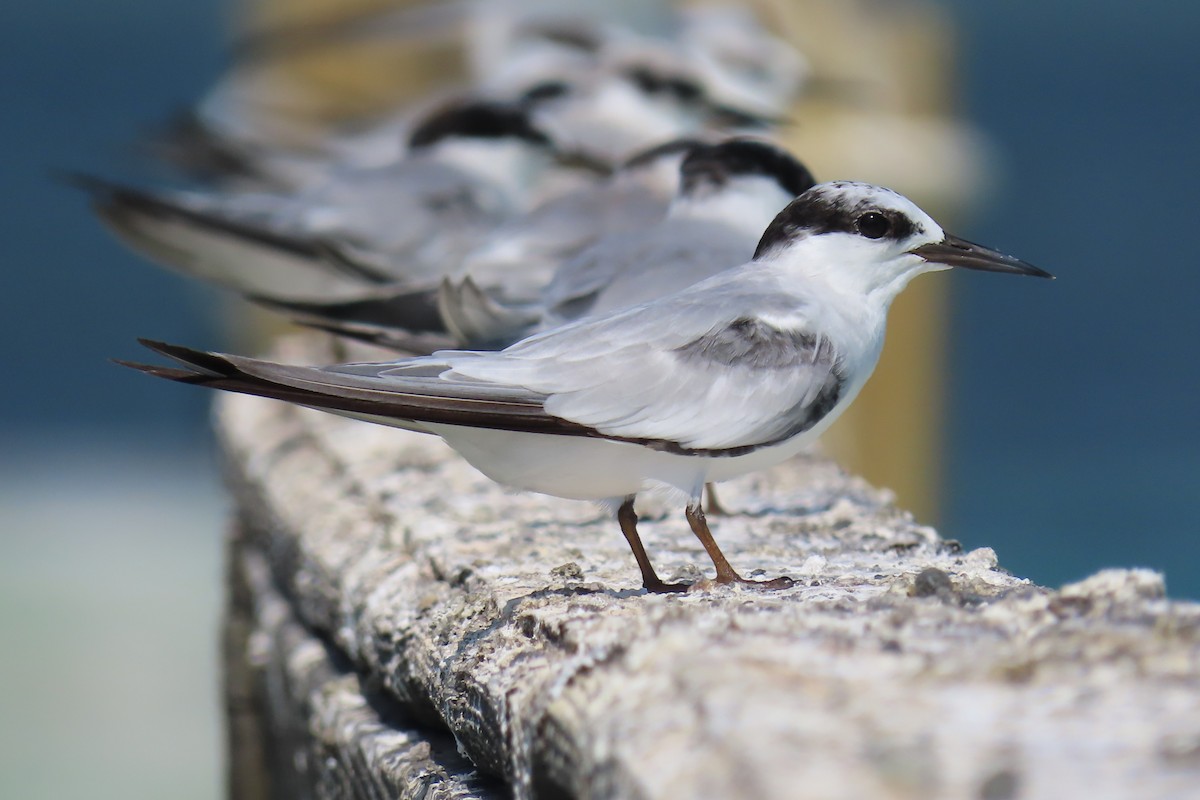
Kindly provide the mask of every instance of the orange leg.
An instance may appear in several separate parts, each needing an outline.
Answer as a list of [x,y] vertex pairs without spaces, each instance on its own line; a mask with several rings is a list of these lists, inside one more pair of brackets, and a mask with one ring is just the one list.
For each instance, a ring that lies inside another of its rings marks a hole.
[[716,583],[721,584],[739,583],[766,589],[779,589],[788,588],[794,585],[794,581],[786,576],[766,581],[758,581],[743,578],[735,571],[718,546],[708,527],[703,509],[697,504],[687,506],[686,515],[692,530],[706,550],[716,569]]

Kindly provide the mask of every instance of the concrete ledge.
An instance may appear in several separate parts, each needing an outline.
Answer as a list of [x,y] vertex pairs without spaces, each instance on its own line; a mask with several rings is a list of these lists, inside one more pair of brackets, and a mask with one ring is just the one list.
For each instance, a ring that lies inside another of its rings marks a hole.
[[507,794],[498,782],[480,776],[458,751],[450,734],[414,722],[403,707],[375,688],[338,652],[299,623],[274,585],[265,557],[244,537],[236,534],[231,540],[230,576],[233,586],[233,600],[227,620],[226,677],[230,727],[230,798],[311,798],[423,798],[427,800],[497,800]]
[[[1160,576],[1144,571],[1108,571],[1055,593],[1006,573],[988,548],[965,553],[891,504],[888,496],[815,456],[723,486],[722,501],[743,513],[712,520],[714,534],[737,569],[802,578],[795,589],[770,593],[719,587],[675,596],[646,596],[617,524],[590,505],[505,491],[471,469],[435,438],[380,428],[255,398],[224,397],[217,420],[249,552],[263,554],[258,579],[245,584],[256,608],[275,590],[306,635],[323,641],[351,671],[435,738],[451,732],[462,753],[481,770],[510,784],[515,797],[662,798],[1063,798],[1176,798],[1200,795],[1200,605],[1167,601]],[[677,508],[658,515],[646,507],[640,529],[661,575],[685,574],[708,563]],[[329,769],[382,770],[378,721],[367,727],[340,726],[348,744],[328,751]],[[274,636],[256,657],[284,663],[291,645]],[[329,356],[310,343],[286,356],[316,362]],[[353,781],[328,796],[374,797]],[[310,708],[296,712],[311,728],[322,715]],[[311,692],[292,692],[285,701],[303,704]]]

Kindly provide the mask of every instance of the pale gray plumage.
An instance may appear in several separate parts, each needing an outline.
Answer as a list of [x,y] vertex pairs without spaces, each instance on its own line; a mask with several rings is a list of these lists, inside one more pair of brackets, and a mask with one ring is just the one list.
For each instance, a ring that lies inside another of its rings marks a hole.
[[586,314],[602,314],[673,292],[744,262],[752,255],[757,235],[748,235],[728,225],[685,218],[665,220],[637,236],[609,236],[577,257],[563,264],[541,295],[546,308],[541,325],[549,327]]
[[[491,357],[442,355],[452,370],[447,377],[465,377],[507,385],[520,385],[545,396],[545,408],[549,414],[594,428],[606,436],[659,441],[682,450],[742,449],[773,442],[782,432],[794,428],[838,368],[827,347],[810,349],[811,358],[804,360],[786,335],[749,342],[752,357],[724,363],[719,359],[697,357],[697,346],[746,319],[775,331],[762,315],[774,312],[796,315],[809,301],[789,294],[772,276],[748,269],[732,271],[673,296],[670,303],[659,302],[605,317],[577,322],[527,339]],[[613,393],[613,375],[620,375],[624,389]],[[815,340],[822,334],[811,329],[802,333]],[[729,368],[738,373],[735,381],[727,376]]]
[[602,239],[648,228],[659,222],[666,213],[679,184],[679,164],[691,149],[702,144],[700,139],[686,138],[666,141],[638,154],[609,178],[548,199],[526,214],[503,222],[473,251],[464,258],[460,267],[454,271],[456,276],[470,276],[475,283],[497,296],[515,302],[535,300],[561,264]]
[[506,303],[501,295],[470,275],[469,280],[444,282],[438,305],[449,329],[466,343],[508,343],[537,330],[548,329],[585,315],[599,315],[661,297],[749,260],[767,223],[791,199],[810,187],[814,181],[805,167],[781,149],[763,141],[735,138],[717,144],[692,146],[680,164],[681,184],[666,218],[638,231],[609,233],[559,265],[535,302]]
[[524,110],[493,103],[470,102],[439,111],[414,129],[411,156],[387,167],[339,169],[323,180],[294,193],[148,192],[91,180],[81,182],[92,194],[99,214],[115,232],[148,256],[180,271],[250,294],[284,301],[341,299],[385,282],[435,285],[450,265],[456,265],[503,220],[521,211],[529,188],[551,164],[550,140],[531,126]]

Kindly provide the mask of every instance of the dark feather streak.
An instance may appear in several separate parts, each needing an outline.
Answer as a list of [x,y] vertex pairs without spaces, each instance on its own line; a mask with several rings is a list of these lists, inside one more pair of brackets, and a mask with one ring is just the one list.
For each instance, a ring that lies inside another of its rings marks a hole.
[[801,195],[815,184],[815,179],[804,165],[785,151],[761,141],[738,138],[714,145],[693,147],[681,164],[682,189],[687,195],[709,187],[721,188],[737,176],[763,176],[774,180],[784,191],[793,196]]

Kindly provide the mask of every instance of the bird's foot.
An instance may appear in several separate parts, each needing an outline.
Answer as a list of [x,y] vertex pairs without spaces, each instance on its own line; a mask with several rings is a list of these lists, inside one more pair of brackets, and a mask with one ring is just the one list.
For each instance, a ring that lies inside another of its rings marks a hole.
[[796,585],[796,581],[786,576],[781,576],[776,578],[767,580],[757,580],[741,578],[735,582],[754,588],[764,590],[781,590],[791,588]]
[[657,579],[652,581],[648,580],[644,580],[644,588],[648,593],[657,594],[680,593],[688,591],[694,584],[685,582],[675,583],[667,583]]
[[786,576],[782,576],[767,580],[757,580],[744,578],[735,573],[728,576],[718,576],[714,582],[720,585],[739,585],[755,589],[769,591],[788,589],[796,585],[796,581]]

